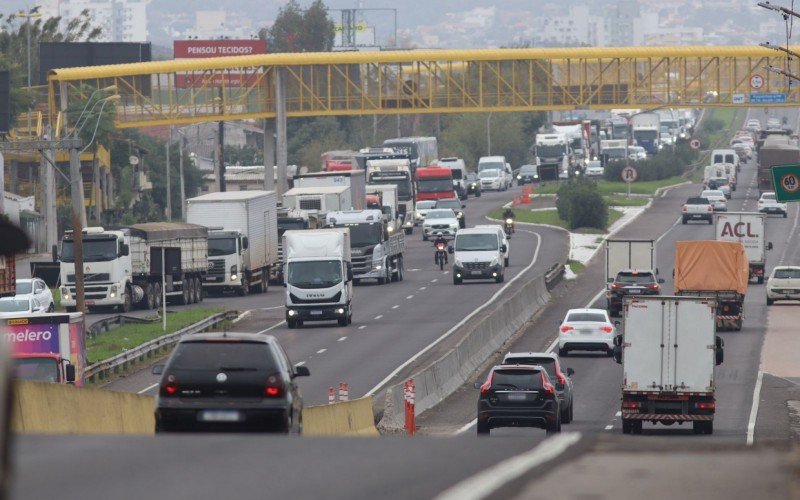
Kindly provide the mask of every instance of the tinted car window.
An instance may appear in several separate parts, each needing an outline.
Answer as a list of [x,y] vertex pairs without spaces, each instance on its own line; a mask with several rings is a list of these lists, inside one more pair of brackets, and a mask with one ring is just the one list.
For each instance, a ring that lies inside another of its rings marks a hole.
[[280,371],[269,345],[264,343],[242,342],[216,342],[187,342],[179,344],[169,363],[169,370],[198,371],[247,371],[275,372]]
[[550,378],[556,378],[555,371],[556,368],[554,359],[549,357],[513,357],[505,359],[504,364],[536,365],[542,366],[545,370]]
[[686,203],[687,204],[709,204],[709,202],[707,198],[696,197],[694,198],[689,198]]
[[19,282],[19,280],[16,284],[16,294],[21,295],[29,294],[32,293],[32,283],[30,282]]
[[654,275],[650,273],[637,273],[637,274],[621,272],[622,273],[618,273],[616,280],[617,282],[634,284],[648,284],[656,282]]
[[461,205],[460,201],[456,200],[440,200],[436,202],[436,208],[449,208],[459,210],[461,209]]
[[569,314],[567,318],[567,322],[607,322],[605,315],[601,313],[588,313],[582,312],[580,313],[573,313]]
[[524,370],[504,369],[502,370],[495,370],[492,379],[492,384],[491,388],[497,390],[536,390],[542,388],[542,382],[539,370]]
[[774,277],[778,279],[796,279],[800,278],[800,269],[777,269],[775,273]]

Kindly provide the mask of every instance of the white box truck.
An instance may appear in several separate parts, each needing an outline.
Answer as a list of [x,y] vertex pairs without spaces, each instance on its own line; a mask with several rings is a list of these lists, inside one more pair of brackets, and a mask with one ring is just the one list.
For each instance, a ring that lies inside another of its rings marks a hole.
[[352,194],[350,187],[345,185],[340,186],[300,187],[290,189],[283,194],[282,207],[290,209],[307,211],[311,215],[317,215],[320,221],[323,215],[331,211],[348,210],[353,210]]
[[295,175],[293,179],[293,188],[335,187],[346,186],[350,187],[350,194],[353,207],[351,209],[359,210],[364,208],[366,178],[366,174],[364,170],[352,170],[348,171],[317,172]]
[[668,424],[692,422],[694,434],[712,434],[715,409],[715,366],[723,363],[723,342],[716,334],[715,318],[717,302],[707,298],[663,296],[659,297],[633,297],[626,299],[624,307],[624,334],[615,337],[614,360],[623,366],[621,414],[623,433],[641,433],[643,422]]
[[302,325],[307,321],[321,321],[336,320],[340,326],[348,326],[352,321],[352,299],[353,295],[350,235],[349,228],[327,228],[300,231],[288,230],[283,234],[283,245],[285,260],[284,282],[286,289],[286,320],[288,328],[292,329]]
[[715,213],[715,240],[720,241],[728,241],[741,243],[744,247],[749,265],[749,280],[756,279],[758,284],[764,284],[766,254],[767,250],[771,250],[773,246],[771,242],[766,242],[765,224],[766,214],[762,213],[742,212]]
[[234,290],[241,296],[254,292],[263,293],[267,291],[271,267],[278,265],[278,240],[276,195],[274,191],[234,191],[210,193],[187,200],[187,222],[209,227],[209,267],[203,283],[204,290],[211,293],[220,293],[227,290]]

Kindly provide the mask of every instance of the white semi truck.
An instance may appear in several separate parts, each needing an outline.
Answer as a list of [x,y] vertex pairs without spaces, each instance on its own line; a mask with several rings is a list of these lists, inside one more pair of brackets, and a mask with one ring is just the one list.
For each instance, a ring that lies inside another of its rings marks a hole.
[[229,191],[206,194],[187,200],[187,222],[209,227],[208,268],[203,285],[204,290],[213,294],[232,289],[242,296],[252,292],[265,293],[268,289],[270,270],[278,264],[278,240],[276,195],[274,191]]
[[717,213],[715,215],[715,233],[717,241],[728,241],[741,243],[744,247],[749,264],[749,280],[756,279],[758,284],[764,284],[766,252],[773,248],[772,242],[766,242],[766,213],[736,212]]
[[536,134],[534,151],[539,167],[539,177],[540,181],[552,181],[567,178],[570,170],[574,163],[574,156],[567,136],[563,134],[545,134]]
[[350,232],[350,239],[354,280],[357,285],[362,279],[376,279],[379,284],[386,284],[392,281],[402,281],[404,272],[403,263],[403,255],[405,248],[404,234],[400,233],[390,233],[380,210],[365,210],[361,211],[345,211],[328,213],[327,222],[328,227],[348,228]]
[[629,297],[624,304],[624,334],[615,338],[614,360],[623,366],[621,417],[623,433],[641,434],[643,422],[660,423],[666,425],[692,423],[694,434],[712,434],[716,404],[715,395],[715,367],[723,362],[724,355],[722,338],[716,336],[715,313],[718,304],[711,298],[661,296],[657,297]]
[[[87,308],[116,307],[127,313],[133,305],[154,310],[162,304],[162,293],[182,305],[202,301],[202,283],[208,269],[208,229],[202,225],[161,222],[153,222],[134,225],[118,230],[106,230],[101,227],[87,227],[82,232],[84,272],[84,297]],[[61,245],[60,266],[61,302],[68,312],[74,312],[76,308],[75,287],[74,244],[72,231],[67,231],[64,235]],[[166,284],[166,289],[162,289],[162,281]]]
[[348,229],[334,228],[333,229],[291,230],[286,231],[283,236],[283,245],[285,257],[284,284],[286,288],[286,320],[288,328],[292,329],[302,325],[308,321],[337,321],[340,326],[348,326],[352,321],[353,277],[351,259],[350,233]]

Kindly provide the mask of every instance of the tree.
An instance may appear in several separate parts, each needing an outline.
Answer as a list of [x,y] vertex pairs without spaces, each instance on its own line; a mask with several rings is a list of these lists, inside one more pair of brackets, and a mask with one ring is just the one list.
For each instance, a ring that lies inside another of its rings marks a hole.
[[335,36],[333,21],[328,17],[328,9],[322,0],[315,0],[308,9],[302,9],[296,0],[290,0],[285,6],[281,8],[274,24],[269,28],[262,28],[258,35],[267,41],[268,51],[272,53],[291,52],[326,52],[332,50]]
[[595,182],[584,178],[576,178],[560,186],[556,205],[559,218],[567,222],[570,229],[589,227],[601,229],[606,229],[608,216],[608,208]]
[[487,124],[489,124],[491,135],[491,153],[506,156],[507,161],[515,168],[530,160],[530,146],[533,140],[525,132],[524,113],[499,112],[490,114],[482,113],[471,113],[448,116],[443,122],[443,128],[440,140],[440,156],[458,156],[464,158],[468,167],[475,168],[480,157],[488,154],[487,134]]

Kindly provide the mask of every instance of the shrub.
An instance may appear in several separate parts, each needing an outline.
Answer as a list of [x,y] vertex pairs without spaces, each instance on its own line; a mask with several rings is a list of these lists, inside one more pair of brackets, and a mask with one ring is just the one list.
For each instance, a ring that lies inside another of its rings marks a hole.
[[[689,166],[697,159],[697,153],[684,144],[680,144],[675,147],[662,152],[646,160],[631,161],[630,165],[636,168],[638,174],[637,181],[648,181],[659,180],[681,175],[687,171]],[[621,181],[621,172],[628,162],[624,161],[612,161],[605,166],[604,179],[610,181]]]
[[558,192],[557,207],[559,218],[567,222],[569,228],[574,229],[582,227],[589,227],[601,229],[605,229],[607,225],[608,213],[608,208],[594,181],[581,178],[571,180],[560,187]]

